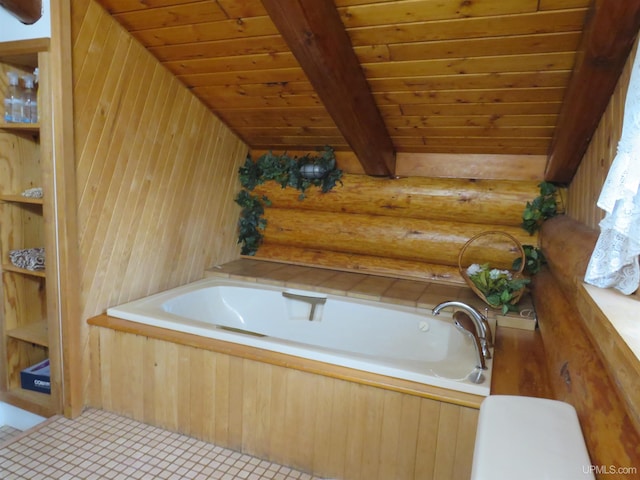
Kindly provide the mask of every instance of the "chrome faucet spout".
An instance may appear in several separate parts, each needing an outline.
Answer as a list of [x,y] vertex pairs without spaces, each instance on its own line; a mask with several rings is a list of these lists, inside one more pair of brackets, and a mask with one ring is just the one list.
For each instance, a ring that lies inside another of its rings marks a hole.
[[456,311],[453,316],[455,326],[464,333],[472,338],[477,357],[477,363],[476,367],[485,370],[487,369],[484,355],[483,354],[480,340],[477,334],[473,320],[465,313],[461,311]]
[[442,309],[449,307],[459,308],[467,312],[472,318],[475,324],[477,335],[480,341],[483,356],[486,360],[491,358],[491,353],[489,349],[492,345],[492,334],[486,317],[474,307],[463,302],[451,300],[440,303],[433,308],[432,312],[434,315],[438,315]]

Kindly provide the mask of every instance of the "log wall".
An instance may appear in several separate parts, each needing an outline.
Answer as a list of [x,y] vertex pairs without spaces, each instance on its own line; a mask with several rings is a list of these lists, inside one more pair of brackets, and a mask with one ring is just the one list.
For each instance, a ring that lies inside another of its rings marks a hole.
[[[640,399],[637,394],[637,380],[640,367],[638,360],[582,286],[585,271],[599,233],[598,225],[605,213],[596,206],[606,176],[615,156],[622,129],[624,106],[632,65],[637,48],[636,44],[578,170],[567,190],[566,201],[566,215],[545,222],[540,237],[540,243],[549,263],[549,270],[535,277],[533,292],[539,323],[547,354],[547,365],[555,398],[569,402],[576,407],[593,465],[608,465],[618,467],[637,467],[640,463]],[[637,478],[637,470],[618,475],[615,478]]]
[[[541,232],[541,246],[549,262],[549,268],[534,277],[533,294],[539,325],[547,354],[546,361],[555,398],[572,404],[577,410],[589,452],[592,465],[606,465],[623,468],[640,466],[640,402],[634,392],[638,368],[636,358],[634,370],[619,362],[620,356],[608,357],[602,352],[629,349],[621,339],[609,334],[604,340],[593,327],[594,306],[585,309],[579,283],[584,275],[589,258],[598,236],[597,231],[565,215],[546,221]],[[637,471],[630,470],[625,474],[616,475],[616,478],[637,479]],[[625,382],[619,381],[632,371],[634,375]],[[604,342],[606,347],[599,346]]]
[[[313,189],[302,202],[296,189],[282,189],[275,182],[269,182],[257,188],[254,193],[267,196],[273,203],[265,212],[267,223],[264,241],[257,254],[258,258],[404,277],[455,283],[464,283],[458,272],[458,253],[470,237],[483,232],[497,230],[511,234],[522,243],[536,245],[537,239],[529,235],[520,227],[522,212],[527,202],[539,195],[538,181],[479,180],[417,177],[390,179],[344,174],[342,185],[325,194]],[[489,236],[465,253],[463,263],[488,263],[507,269],[518,255],[515,244],[501,236]]]
[[105,308],[201,278],[205,268],[239,257],[235,227],[239,210],[233,201],[238,184],[236,171],[246,155],[247,147],[222,124],[112,18],[94,0],[72,0],[73,83],[77,194],[78,241],[80,258],[81,345],[72,347],[81,349],[86,383],[88,379],[88,329],[86,319],[103,312]]

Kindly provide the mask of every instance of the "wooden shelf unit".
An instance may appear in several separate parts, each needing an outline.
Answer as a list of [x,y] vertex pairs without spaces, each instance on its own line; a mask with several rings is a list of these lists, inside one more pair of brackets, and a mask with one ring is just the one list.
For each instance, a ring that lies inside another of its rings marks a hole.
[[[50,299],[57,297],[57,286],[46,270],[28,270],[11,264],[9,252],[18,249],[44,247],[46,252],[55,251],[54,223],[48,216],[53,209],[47,196],[49,178],[44,167],[51,162],[51,134],[47,76],[48,52],[42,50],[40,44],[33,44],[34,52],[13,54],[18,41],[6,44],[0,43],[0,74],[5,80],[7,71],[18,71],[20,75],[33,72],[35,66],[40,69],[38,100],[40,124],[29,124],[0,122],[0,266],[1,273],[0,296],[2,303],[0,310],[0,399],[35,413],[46,416],[60,412],[60,362],[54,353],[59,351],[58,326],[54,324],[58,316],[54,310],[56,303]],[[21,389],[20,371],[47,358],[51,361],[51,395]],[[40,186],[46,192],[43,198],[24,197],[22,191]],[[46,256],[46,267],[56,260]],[[4,90],[7,81],[0,82]]]

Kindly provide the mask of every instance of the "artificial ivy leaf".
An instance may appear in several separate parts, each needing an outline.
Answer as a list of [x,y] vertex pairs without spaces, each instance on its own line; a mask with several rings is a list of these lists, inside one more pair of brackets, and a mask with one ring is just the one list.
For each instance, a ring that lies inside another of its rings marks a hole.
[[486,298],[487,300],[490,304],[495,306],[500,305],[500,295],[496,293],[496,294],[487,295]]
[[505,290],[501,293],[500,298],[500,303],[505,304],[509,302],[512,298],[512,297],[511,293],[507,290]]

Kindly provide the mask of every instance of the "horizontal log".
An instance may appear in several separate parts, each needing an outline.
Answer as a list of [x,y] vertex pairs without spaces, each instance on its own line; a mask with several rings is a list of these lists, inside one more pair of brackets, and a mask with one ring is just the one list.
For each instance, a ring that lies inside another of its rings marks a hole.
[[[296,247],[424,262],[442,265],[457,266],[459,252],[468,239],[477,234],[489,230],[505,231],[523,242],[531,238],[519,227],[473,224],[361,214],[310,211],[289,209],[268,208],[264,216],[268,222],[264,237],[265,244],[287,245]],[[502,237],[487,237],[486,243],[469,249],[465,254],[464,263],[488,263],[498,268],[510,268],[514,258],[519,256],[516,245]]]
[[262,245],[256,254],[254,258],[298,265],[320,267],[335,270],[363,273],[398,278],[415,279],[460,285],[466,285],[456,267],[415,261],[350,253],[337,252],[326,250],[318,250],[267,243]]
[[[534,276],[533,296],[546,353],[550,380],[556,399],[568,402],[576,408],[593,465],[614,465],[618,467],[628,467],[640,465],[640,438],[606,369],[583,327],[583,323],[573,300],[565,294],[561,284],[547,268]],[[626,479],[637,478],[637,472],[630,471],[626,474],[620,472],[615,478]]]
[[540,194],[535,181],[495,181],[487,180],[477,181],[444,178],[440,179],[411,177],[392,180],[359,175],[345,175],[342,184],[325,194],[315,188],[308,189],[305,200],[299,201],[299,192],[294,189],[283,189],[274,182],[268,182],[256,188],[255,193],[268,196],[275,208],[303,209],[316,211],[337,212],[437,220],[496,225],[519,226],[522,221],[522,213],[527,203]]
[[543,222],[540,234],[540,242],[541,248],[547,260],[549,267],[562,286],[570,292],[576,292],[576,280],[582,281],[589,261],[598,237],[598,231],[579,222],[566,215],[560,215]]
[[601,309],[603,300],[618,305],[618,310],[622,316],[632,316],[640,307],[632,297],[625,296],[613,289],[597,289],[593,287],[588,287],[592,293],[595,289],[599,297],[597,303],[583,284],[578,290],[576,298],[576,306],[582,318],[585,329],[591,341],[597,349],[617,390],[620,397],[625,403],[628,412],[634,423],[636,429],[640,434],[640,391],[637,387],[637,380],[640,376],[640,363],[636,355],[618,329],[612,324],[611,319]]

